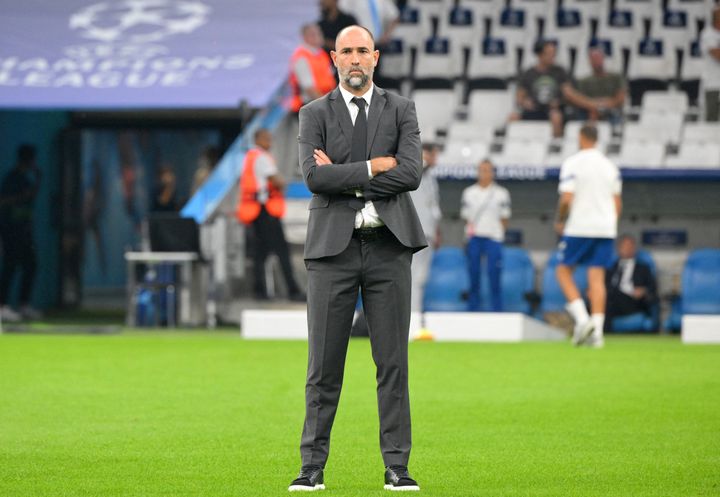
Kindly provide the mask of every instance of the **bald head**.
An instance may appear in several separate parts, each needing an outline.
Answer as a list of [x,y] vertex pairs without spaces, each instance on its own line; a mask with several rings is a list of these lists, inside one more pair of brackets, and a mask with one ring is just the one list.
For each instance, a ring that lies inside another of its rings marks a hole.
[[354,40],[356,39],[355,37],[359,36],[366,39],[364,41],[370,43],[371,50],[374,50],[375,47],[374,42],[374,38],[371,32],[366,28],[362,26],[358,25],[352,25],[344,28],[339,32],[336,38],[336,47],[338,47],[338,43],[340,42],[341,38],[350,37]]
[[375,48],[373,36],[366,28],[356,25],[342,29],[336,38],[335,50],[331,52],[331,57],[340,77],[340,84],[347,90],[357,96],[363,95],[370,87],[375,68],[379,58],[379,53]]

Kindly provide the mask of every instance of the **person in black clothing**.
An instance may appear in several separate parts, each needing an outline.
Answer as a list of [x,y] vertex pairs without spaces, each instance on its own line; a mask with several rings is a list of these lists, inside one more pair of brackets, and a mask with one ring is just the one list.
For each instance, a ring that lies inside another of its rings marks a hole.
[[[2,242],[2,266],[0,270],[0,313],[5,321],[18,321],[22,318],[35,319],[39,318],[39,312],[31,307],[30,302],[36,268],[36,255],[32,232],[34,203],[39,189],[40,173],[36,163],[36,150],[33,145],[23,144],[18,148],[16,165],[5,177],[0,185],[0,238]],[[16,313],[8,304],[10,290],[15,274],[21,272],[20,292],[19,296],[20,314]]]
[[649,265],[638,260],[636,256],[637,250],[635,239],[629,235],[623,235],[618,240],[618,251],[619,259],[606,274],[607,301],[606,308],[605,331],[611,331],[613,318],[641,312],[649,314],[652,306],[657,300],[656,280]]
[[178,212],[181,207],[181,203],[178,199],[176,182],[176,176],[171,166],[167,165],[163,165],[159,168],[158,175],[158,179],[153,192],[151,212]]
[[321,17],[318,24],[323,34],[324,42],[323,46],[328,54],[335,48],[335,40],[339,32],[346,27],[357,24],[356,18],[352,15],[340,10],[338,6],[337,0],[320,0]]

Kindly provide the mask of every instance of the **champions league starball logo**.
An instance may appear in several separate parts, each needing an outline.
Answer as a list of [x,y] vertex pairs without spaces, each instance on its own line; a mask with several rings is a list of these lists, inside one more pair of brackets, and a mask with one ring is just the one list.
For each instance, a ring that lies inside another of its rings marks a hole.
[[209,7],[199,2],[189,1],[155,0],[124,0],[119,2],[106,2],[94,4],[84,8],[70,17],[69,27],[80,32],[82,37],[106,43],[115,43],[119,42],[137,44],[156,42],[177,34],[188,34],[206,23],[210,11]]

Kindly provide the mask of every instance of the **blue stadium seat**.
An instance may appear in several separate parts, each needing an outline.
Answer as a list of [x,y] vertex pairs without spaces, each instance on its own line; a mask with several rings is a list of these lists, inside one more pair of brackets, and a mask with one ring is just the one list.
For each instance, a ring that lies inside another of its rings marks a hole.
[[426,312],[462,312],[467,311],[467,304],[466,297],[470,284],[465,253],[460,247],[442,247],[435,252],[431,266],[429,276],[424,290],[423,307]]
[[[540,311],[541,315],[551,312],[561,312],[565,310],[566,301],[558,282],[555,274],[555,270],[558,260],[558,251],[553,251],[544,270],[542,279]],[[574,279],[582,296],[585,295],[587,288],[587,266],[577,266],[574,273]]]
[[701,249],[692,251],[689,255],[682,274],[682,314],[720,314],[720,249]]
[[[532,310],[526,295],[534,290],[534,268],[528,253],[525,249],[512,247],[503,247],[503,269],[501,275],[501,284],[503,312],[519,312],[530,315]],[[481,299],[482,303],[481,310],[490,311],[490,294],[489,283],[486,272],[483,271],[481,285]]]
[[[660,320],[660,306],[658,301],[650,308],[650,315],[640,312],[624,316],[616,317],[610,325],[610,329],[615,332],[647,332],[649,333],[658,331]],[[650,267],[652,275],[657,279],[657,270],[655,262],[650,253],[644,250],[637,251],[637,260],[644,263]]]

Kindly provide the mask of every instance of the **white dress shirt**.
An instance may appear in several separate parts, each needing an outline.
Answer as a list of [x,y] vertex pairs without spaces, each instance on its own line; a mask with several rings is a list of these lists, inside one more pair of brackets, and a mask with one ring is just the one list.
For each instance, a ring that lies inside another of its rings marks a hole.
[[[365,201],[365,207],[357,212],[355,219],[355,228],[360,228],[379,227],[384,225],[384,224],[371,201]],[[353,125],[360,109],[355,104],[350,101],[356,96],[348,91],[340,84],[339,89],[348,109]],[[366,102],[365,112],[367,119],[374,88],[372,83],[367,92],[361,96]],[[366,161],[368,172],[368,176],[371,180],[373,178],[370,160]],[[363,196],[361,190],[356,192],[358,198]]]

